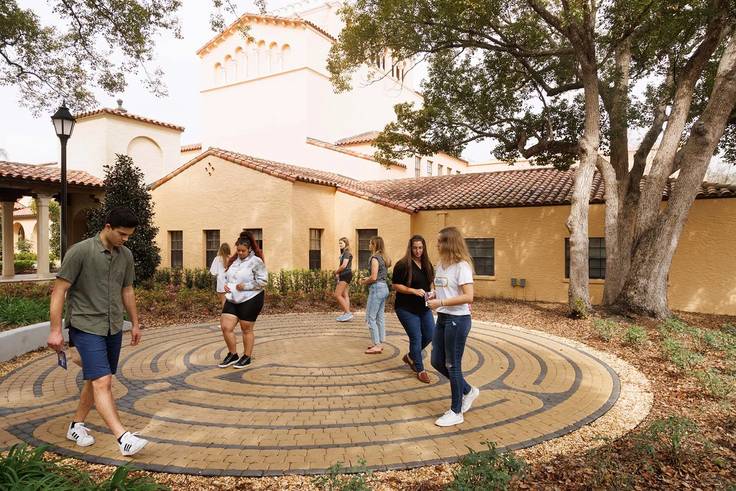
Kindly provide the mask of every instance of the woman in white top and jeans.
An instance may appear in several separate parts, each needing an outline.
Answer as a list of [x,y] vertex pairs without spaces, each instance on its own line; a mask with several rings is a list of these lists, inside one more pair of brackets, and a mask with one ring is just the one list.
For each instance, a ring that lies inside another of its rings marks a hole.
[[228,264],[231,252],[230,247],[228,243],[222,243],[219,248],[216,256],[213,260],[210,269],[210,274],[216,277],[216,291],[222,307],[225,302],[225,292],[224,288],[225,282],[225,275],[227,264]]
[[463,423],[463,413],[469,410],[480,389],[470,386],[465,380],[462,373],[462,359],[467,338],[471,328],[471,318],[469,305],[473,300],[473,272],[472,261],[463,237],[456,227],[448,227],[441,230],[438,237],[439,262],[435,271],[434,283],[436,298],[429,300],[428,306],[438,312],[436,327],[432,343],[431,363],[436,370],[449,379],[451,390],[451,408],[434,423],[439,426],[450,426]]
[[[260,249],[251,232],[242,232],[236,243],[236,255],[227,269],[224,288],[226,294],[226,298],[221,317],[221,327],[228,350],[228,354],[218,366],[224,368],[232,365],[239,369],[244,368],[251,363],[251,358],[254,345],[254,328],[255,322],[263,307],[265,295],[264,290],[268,280],[268,275]],[[242,357],[238,358],[234,328],[239,323],[242,330],[244,353]]]

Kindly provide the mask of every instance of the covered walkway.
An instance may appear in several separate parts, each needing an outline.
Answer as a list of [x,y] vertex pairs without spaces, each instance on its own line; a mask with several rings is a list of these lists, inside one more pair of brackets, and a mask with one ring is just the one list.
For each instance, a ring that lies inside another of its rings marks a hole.
[[[50,277],[50,238],[49,201],[61,192],[60,169],[55,163],[37,165],[0,161],[0,202],[2,209],[2,248],[3,252],[2,273],[2,280],[20,281],[44,279]],[[71,244],[81,239],[86,231],[86,210],[96,205],[103,192],[103,181],[83,171],[67,170],[69,214],[68,241]],[[33,239],[36,245],[37,265],[35,275],[16,275],[14,264],[15,255],[14,224],[14,210],[17,200],[28,196],[35,199],[37,212],[36,235]]]

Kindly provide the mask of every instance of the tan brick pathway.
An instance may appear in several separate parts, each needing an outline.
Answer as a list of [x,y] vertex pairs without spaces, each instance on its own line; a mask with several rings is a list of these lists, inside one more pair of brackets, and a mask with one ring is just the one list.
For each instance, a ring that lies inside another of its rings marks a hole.
[[[124,424],[153,442],[134,459],[137,467],[159,471],[217,475],[258,475],[320,472],[338,461],[354,467],[363,459],[373,469],[404,468],[455,460],[488,439],[505,448],[524,448],[571,431],[594,420],[613,406],[619,394],[619,381],[612,369],[592,355],[539,333],[518,331],[485,322],[474,322],[464,357],[464,369],[470,383],[481,388],[481,394],[461,426],[437,428],[433,420],[450,407],[450,386],[430,368],[428,352],[424,360],[433,381],[428,386],[418,381],[401,359],[409,344],[406,335],[393,314],[386,312],[388,343],[382,355],[363,355],[370,339],[361,314],[350,323],[339,324],[328,314],[299,314],[261,317],[257,324],[254,363],[246,370],[220,369],[216,365],[225,353],[218,325],[171,327],[144,332],[144,342],[138,347],[124,346],[114,390]],[[87,423],[97,437],[97,444],[83,449],[65,439],[66,428],[75,407],[82,373],[75,365],[65,371],[57,367],[52,353],[14,371],[0,381],[0,449],[21,441],[49,444],[54,451],[97,463],[118,464],[125,461],[97,413],[93,410]]]

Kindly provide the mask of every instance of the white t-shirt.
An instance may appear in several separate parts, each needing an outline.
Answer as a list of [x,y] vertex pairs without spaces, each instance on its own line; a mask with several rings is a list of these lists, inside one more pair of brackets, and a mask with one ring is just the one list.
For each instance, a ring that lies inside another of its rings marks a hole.
[[[448,267],[444,267],[440,264],[436,266],[434,283],[437,299],[442,300],[461,295],[463,293],[460,285],[473,284],[473,271],[469,263],[465,261],[453,264]],[[470,315],[470,309],[468,303],[458,305],[438,307],[437,312],[453,315]]]
[[217,278],[216,292],[221,293],[225,292],[224,288],[225,282],[225,265],[221,256],[216,256],[212,262],[210,269],[210,273]]

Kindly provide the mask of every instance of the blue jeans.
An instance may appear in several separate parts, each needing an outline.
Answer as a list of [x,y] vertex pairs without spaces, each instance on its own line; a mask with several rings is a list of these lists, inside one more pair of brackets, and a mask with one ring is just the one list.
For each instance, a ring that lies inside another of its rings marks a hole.
[[451,390],[451,409],[456,413],[461,413],[462,397],[470,391],[471,387],[465,380],[462,373],[462,359],[467,338],[471,328],[471,315],[458,316],[440,313],[438,315],[431,356],[431,363],[436,370],[449,379]]
[[372,341],[374,345],[384,342],[385,338],[384,307],[389,294],[388,286],[385,281],[378,281],[370,285],[366,309],[366,319],[370,332]]
[[434,318],[430,309],[426,309],[422,314],[416,314],[405,309],[397,308],[395,312],[400,322],[404,328],[409,338],[409,354],[414,364],[416,371],[420,372],[424,370],[423,359],[423,349],[432,342],[435,326]]

